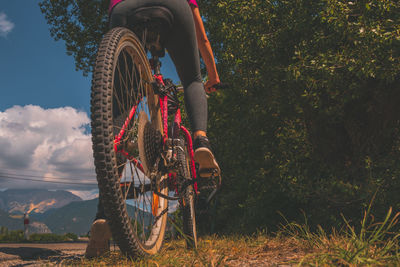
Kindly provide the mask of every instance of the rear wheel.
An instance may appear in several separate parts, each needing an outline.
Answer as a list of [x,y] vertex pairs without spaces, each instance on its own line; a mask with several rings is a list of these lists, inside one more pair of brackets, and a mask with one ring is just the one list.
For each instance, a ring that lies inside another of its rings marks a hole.
[[131,257],[157,253],[161,248],[166,228],[168,203],[166,199],[159,197],[159,193],[167,195],[168,191],[166,180],[167,176],[158,171],[157,164],[161,144],[162,128],[158,101],[158,97],[154,94],[150,85],[152,75],[146,55],[139,41],[132,32],[124,28],[115,28],[106,34],[100,46],[93,75],[91,101],[92,135],[94,158],[101,199],[108,222],[114,239],[119,246],[122,252]]
[[183,220],[183,229],[184,237],[186,241],[187,247],[197,249],[197,233],[196,229],[195,206],[195,193],[193,184],[191,182],[192,178],[190,172],[189,156],[186,145],[182,138],[181,146],[183,149],[179,149],[177,154],[179,162],[179,174],[178,178],[183,182],[179,183],[185,185],[181,190],[183,194],[180,204]]

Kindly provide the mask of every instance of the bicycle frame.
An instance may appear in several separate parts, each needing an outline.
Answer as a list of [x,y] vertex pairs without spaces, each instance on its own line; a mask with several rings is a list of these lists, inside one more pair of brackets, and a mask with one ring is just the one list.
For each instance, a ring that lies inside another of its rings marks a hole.
[[[193,180],[197,178],[194,158],[192,137],[188,129],[182,125],[181,111],[178,103],[178,107],[175,112],[172,128],[172,139],[179,139],[179,133],[183,133],[186,142],[189,159],[190,173]],[[143,166],[136,158],[131,156],[120,146],[121,140],[130,122],[134,116],[140,101],[131,108],[131,109],[119,133],[115,136],[114,145],[114,150],[118,153],[120,153],[135,164],[140,171],[145,172]],[[163,144],[165,148],[166,146],[168,138],[168,94],[158,94],[160,110],[161,112],[163,132]],[[150,60],[154,74],[153,76],[156,83],[163,88],[166,86],[162,75],[160,72],[160,67],[158,58],[154,57]],[[169,172],[169,177],[170,181],[176,179],[176,174]],[[198,188],[196,180],[194,183],[194,190],[197,195],[198,192]],[[174,190],[178,191],[177,186]],[[121,184],[121,186],[125,186],[125,184]]]
[[[185,138],[189,155],[190,172],[192,177],[192,179],[196,179],[196,173],[194,157],[193,148],[193,143],[191,135],[187,128],[182,125],[182,121],[180,108],[178,107],[174,115],[174,119],[172,127],[173,131],[172,130],[173,135],[172,138],[175,139],[179,138],[179,133],[182,132]],[[168,136],[168,95],[159,95],[159,103],[161,112],[163,128],[164,133],[163,134],[163,141],[165,146]],[[157,83],[165,88],[164,80],[162,75],[159,71],[157,67],[153,67],[154,74],[154,78]],[[197,184],[195,181],[194,186],[195,192],[197,195]],[[171,174],[169,178],[171,179]],[[154,58],[151,60],[155,60]]]

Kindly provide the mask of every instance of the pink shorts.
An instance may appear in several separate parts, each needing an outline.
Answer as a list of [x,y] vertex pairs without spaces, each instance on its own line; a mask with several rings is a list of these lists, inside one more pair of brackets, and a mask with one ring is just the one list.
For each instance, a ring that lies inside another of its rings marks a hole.
[[188,3],[197,7],[198,7],[198,5],[196,1],[197,0],[188,0]]

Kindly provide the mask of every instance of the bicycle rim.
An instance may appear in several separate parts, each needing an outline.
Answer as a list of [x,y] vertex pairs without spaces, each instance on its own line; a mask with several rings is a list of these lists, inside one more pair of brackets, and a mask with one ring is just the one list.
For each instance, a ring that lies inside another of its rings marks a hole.
[[162,134],[161,120],[158,105],[158,99],[151,89],[150,83],[152,76],[146,55],[139,41],[131,31],[123,28],[115,28],[106,34],[99,48],[92,84],[92,135],[95,164],[100,193],[106,216],[115,241],[119,246],[122,252],[132,257],[147,254],[155,254],[160,250],[165,233],[168,203],[166,199],[159,197],[156,193],[168,194],[168,189],[165,185],[166,176],[156,171],[154,177],[150,177],[150,172],[143,165],[144,159],[140,157],[138,142],[139,128],[139,117],[147,117],[140,123],[146,123],[153,132]]

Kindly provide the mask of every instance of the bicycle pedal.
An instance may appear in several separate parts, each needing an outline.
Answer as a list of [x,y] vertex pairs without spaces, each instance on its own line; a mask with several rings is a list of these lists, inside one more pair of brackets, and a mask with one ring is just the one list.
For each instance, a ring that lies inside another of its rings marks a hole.
[[221,184],[221,177],[219,174],[218,176],[204,177],[198,177],[196,180],[197,184],[199,189],[203,190],[207,190],[211,189],[213,190],[217,190],[220,188]]
[[199,177],[209,179],[218,175],[219,175],[217,169],[213,168],[205,168],[203,169],[198,171]]

